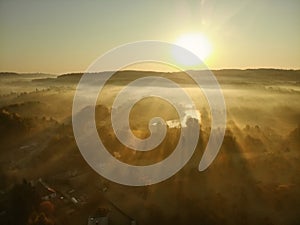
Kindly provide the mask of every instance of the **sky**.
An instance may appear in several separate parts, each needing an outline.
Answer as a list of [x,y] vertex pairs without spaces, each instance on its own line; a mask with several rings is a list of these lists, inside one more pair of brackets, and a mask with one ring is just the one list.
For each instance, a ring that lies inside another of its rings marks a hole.
[[175,43],[180,36],[191,33],[202,33],[212,45],[212,52],[204,61],[210,69],[236,68],[269,68],[300,69],[300,0],[192,0],[188,1],[172,0],[154,0],[150,1],[132,0],[89,0],[85,1],[73,0],[54,0],[50,1],[42,0],[0,0],[0,71],[28,72],[61,73],[85,71],[94,60],[106,52],[117,46],[132,42],[146,40],[157,40]]

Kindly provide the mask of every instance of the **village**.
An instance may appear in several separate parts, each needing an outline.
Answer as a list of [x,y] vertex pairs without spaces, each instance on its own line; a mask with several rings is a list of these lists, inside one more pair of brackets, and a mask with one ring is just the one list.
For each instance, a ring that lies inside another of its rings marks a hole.
[[[106,225],[117,224],[111,217],[112,214],[114,218],[120,217],[124,224],[135,225],[137,224],[134,218],[128,215],[119,207],[104,194],[110,190],[104,185],[98,187],[99,194],[102,194],[102,199],[97,207],[91,208],[88,203],[88,195],[80,192],[80,191],[57,185],[55,188],[41,178],[29,181],[23,180],[23,183],[19,185],[25,190],[31,190],[30,193],[35,193],[26,197],[31,198],[30,201],[37,201],[39,206],[38,210],[33,212],[29,217],[28,224],[48,224],[45,221],[53,221],[53,224],[60,224],[64,220],[71,218],[75,215],[88,210],[90,212],[86,219],[86,225]],[[6,221],[8,212],[3,208],[1,207],[7,199],[8,193],[1,191],[0,196],[0,221],[1,223]],[[60,217],[64,217],[62,221]]]

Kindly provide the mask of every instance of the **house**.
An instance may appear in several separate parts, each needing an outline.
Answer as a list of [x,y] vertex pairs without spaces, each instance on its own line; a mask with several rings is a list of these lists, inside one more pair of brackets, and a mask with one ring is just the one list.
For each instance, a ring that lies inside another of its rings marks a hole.
[[[109,220],[108,213],[113,214],[111,223],[116,217],[117,216],[119,221],[118,220],[118,224],[126,224],[135,225],[137,224],[135,220],[131,217],[128,215],[115,204],[111,201],[106,198],[105,198],[107,202],[108,202],[110,206],[109,208],[105,207],[99,207],[94,214],[90,215],[88,219],[88,225],[107,225],[109,224]],[[124,222],[120,222],[119,218],[120,219]]]
[[89,215],[88,221],[88,225],[108,225],[108,209],[104,208],[98,208],[96,212],[90,216]]
[[56,198],[57,194],[55,190],[47,185],[46,183],[41,180],[43,179],[39,179],[35,185],[34,186],[42,201],[43,200],[49,200],[55,198]]

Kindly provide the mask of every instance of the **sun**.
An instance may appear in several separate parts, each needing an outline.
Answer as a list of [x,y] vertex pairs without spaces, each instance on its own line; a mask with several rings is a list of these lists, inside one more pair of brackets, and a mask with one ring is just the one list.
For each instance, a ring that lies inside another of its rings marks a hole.
[[176,40],[175,43],[175,44],[184,48],[190,51],[200,58],[203,61],[211,54],[212,50],[212,46],[208,39],[201,33],[190,33],[192,34],[187,34],[183,35]]

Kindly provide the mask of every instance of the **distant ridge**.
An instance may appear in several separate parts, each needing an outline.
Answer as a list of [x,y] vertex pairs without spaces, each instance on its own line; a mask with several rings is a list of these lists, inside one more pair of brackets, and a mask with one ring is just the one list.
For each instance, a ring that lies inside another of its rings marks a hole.
[[[268,83],[277,82],[287,82],[285,81],[300,83],[300,70],[269,69],[264,68],[262,69],[234,69],[212,70],[213,73],[220,83],[227,84],[231,83],[234,84],[243,84],[258,83],[267,85]],[[109,79],[110,84],[114,83],[114,85],[125,85],[129,82],[142,77],[147,76],[161,76],[174,81],[180,84],[194,84],[193,80],[189,78],[189,76],[185,75],[185,72],[167,72],[147,71],[129,70],[120,71],[113,72],[121,76],[114,76]],[[56,76],[58,77],[34,78],[31,80],[34,82],[48,82],[54,85],[76,85],[79,81],[84,73],[75,72],[77,73],[69,73]],[[205,73],[205,70],[199,71],[193,70],[189,70],[188,72],[197,76],[201,76],[201,74]],[[100,79],[103,74],[111,73],[112,71],[107,71],[103,72],[99,72],[89,73],[87,75],[91,74],[99,76]]]
[[40,76],[41,75],[48,75],[57,76],[57,75],[49,73],[33,72],[29,73],[25,72],[27,73],[10,72],[4,71],[2,72],[0,72],[0,76],[3,75],[20,75],[18,76],[26,75],[24,76],[29,75],[36,75]]
[[[51,76],[55,77],[76,76],[81,76],[86,73],[84,72],[72,72],[68,73],[56,74],[37,72],[27,72],[23,73],[8,71],[2,71],[4,72],[0,72],[0,76]],[[210,71],[215,72],[229,72],[250,71],[263,71],[268,72],[266,71],[273,72],[271,71],[276,72],[282,71],[281,72],[287,71],[294,72],[299,72],[300,70],[300,69],[290,69],[270,68],[249,68],[243,69],[228,68],[224,69],[213,69]],[[120,71],[114,71],[117,72],[122,72],[129,73],[127,72],[136,73],[141,73],[139,72],[148,73],[161,73],[165,74],[176,73],[181,73],[179,72],[171,72],[161,71],[141,70],[124,70]],[[99,74],[115,72],[113,71],[100,71],[98,72],[89,72],[92,74]],[[198,70],[187,70],[187,72],[195,72]]]

